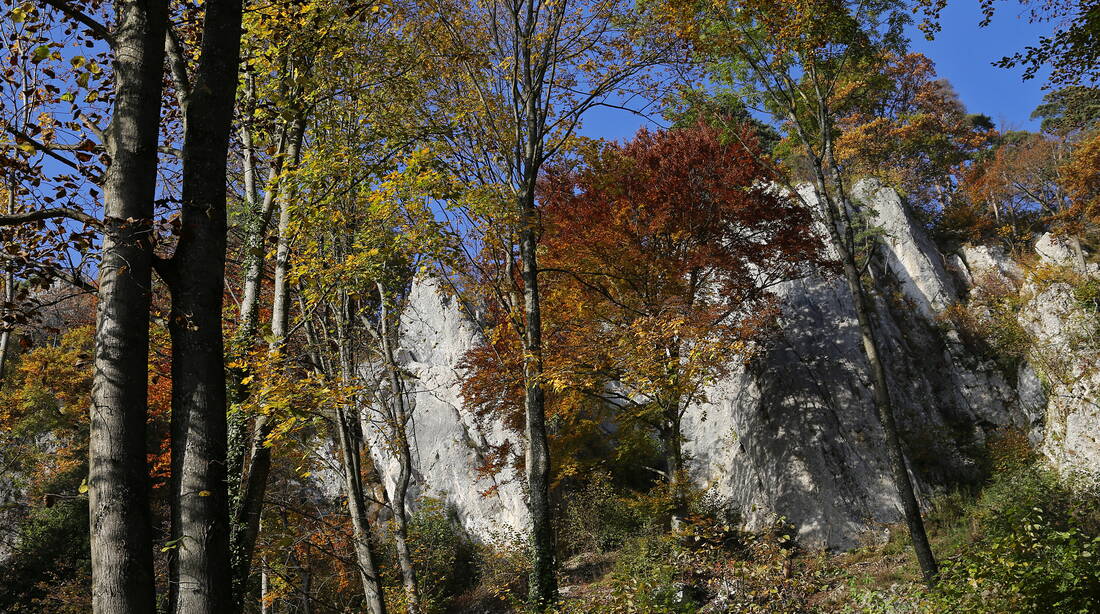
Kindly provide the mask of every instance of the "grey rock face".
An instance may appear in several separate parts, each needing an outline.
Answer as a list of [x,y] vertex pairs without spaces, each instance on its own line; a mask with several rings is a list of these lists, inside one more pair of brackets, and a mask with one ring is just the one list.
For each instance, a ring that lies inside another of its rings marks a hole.
[[[780,332],[751,364],[735,366],[730,375],[706,391],[706,402],[688,410],[683,426],[689,470],[697,484],[740,509],[749,525],[760,525],[782,515],[795,525],[804,544],[834,548],[849,548],[882,523],[897,522],[901,516],[871,398],[869,370],[863,357],[851,299],[841,278],[816,276],[779,286],[782,309]],[[924,496],[939,486],[978,478],[974,454],[990,430],[1011,425],[1026,427],[1052,458],[1074,457],[1100,468],[1094,437],[1100,431],[1097,414],[1068,409],[1067,419],[1044,436],[1043,424],[1050,421],[1046,397],[1035,370],[1022,366],[1014,389],[993,362],[966,349],[956,333],[937,317],[979,276],[993,273],[1018,282],[1024,274],[1006,254],[994,248],[968,248],[949,263],[936,249],[893,191],[869,182],[855,188],[861,204],[878,212],[874,222],[886,232],[874,272],[876,288],[876,314],[890,376],[891,392],[914,478]],[[415,493],[443,497],[458,513],[469,531],[484,538],[528,524],[521,481],[509,469],[493,478],[478,473],[486,448],[517,436],[496,425],[479,423],[461,404],[458,364],[479,336],[473,320],[429,280],[418,285],[402,325],[402,359],[418,380],[414,414]],[[1035,330],[1058,331],[1067,316],[1056,309],[1066,301],[1053,296],[1041,300],[1050,307],[1036,313]],[[396,464],[383,453],[377,460],[387,483],[396,475]],[[1093,395],[1091,379],[1079,393]],[[1072,445],[1049,444],[1055,436]],[[1052,347],[1063,339],[1053,332]]]
[[[435,281],[427,279],[417,282],[402,318],[399,359],[411,376],[411,441],[414,472],[408,498],[413,506],[418,497],[427,496],[443,500],[469,532],[483,539],[490,539],[524,528],[528,523],[521,481],[510,467],[497,474],[485,474],[479,471],[491,446],[501,444],[510,436],[500,424],[483,424],[461,405],[459,364],[467,351],[475,345],[479,332],[475,323],[455,300],[447,296]],[[383,481],[390,493],[398,473],[398,464],[383,442],[387,439],[383,429],[368,417],[363,427]]]
[[[804,544],[842,549],[856,545],[862,535],[878,523],[896,522],[901,516],[871,395],[869,369],[864,358],[850,294],[842,280],[815,277],[785,284],[777,291],[782,300],[781,331],[757,362],[742,368],[707,392],[708,403],[690,410],[685,421],[685,448],[691,455],[693,472],[699,484],[742,509],[749,524],[758,526],[779,514],[794,523]],[[968,448],[982,441],[985,429],[1012,423],[1015,393],[994,367],[970,355],[955,338],[935,321],[935,315],[954,300],[954,288],[941,255],[908,216],[896,194],[868,182],[857,187],[861,202],[877,211],[876,223],[886,230],[878,273],[877,317],[890,377],[891,394],[914,475],[926,494],[935,485],[978,476]]]
[[1030,386],[1046,388],[1048,401],[1044,409],[1045,430],[1039,450],[1062,472],[1097,474],[1100,470],[1100,406],[1097,401],[1100,390],[1100,321],[1097,314],[1084,308],[1076,299],[1070,286],[1065,283],[1055,283],[1035,295],[1025,306],[1019,316],[1020,322],[1033,338],[1032,349],[1027,359],[1038,378]]

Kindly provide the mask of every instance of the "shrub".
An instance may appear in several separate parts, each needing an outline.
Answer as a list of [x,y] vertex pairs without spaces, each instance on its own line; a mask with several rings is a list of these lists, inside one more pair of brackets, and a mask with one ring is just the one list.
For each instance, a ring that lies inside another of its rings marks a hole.
[[476,573],[474,561],[475,547],[448,514],[443,502],[437,499],[425,498],[420,500],[420,507],[410,518],[408,524],[409,545],[417,575],[423,610],[427,612],[441,611],[451,599],[473,584]]
[[713,517],[694,517],[690,526],[690,543],[695,544],[691,557],[692,573],[695,583],[703,587],[714,611],[746,613],[772,613],[799,614],[819,611],[811,602],[811,598],[824,590],[830,572],[820,565],[821,558],[805,557],[799,560],[792,526],[781,517],[762,530],[752,532],[740,531]]
[[689,584],[686,580],[685,573],[689,566],[686,552],[677,544],[675,538],[665,535],[653,535],[635,538],[625,544],[616,561],[610,577],[611,594],[610,603],[599,611],[627,614],[639,613],[668,614],[695,612],[698,607],[691,597]]
[[523,536],[517,533],[503,532],[493,536],[488,542],[475,545],[474,560],[477,584],[452,601],[450,611],[460,612],[473,611],[481,612],[510,611],[524,607],[528,593],[528,578],[531,568],[529,548]]
[[1095,563],[1100,557],[1100,498],[1094,490],[1076,491],[1051,472],[1033,465],[1004,475],[986,489],[976,506],[974,518],[980,532],[978,540],[959,557],[944,562],[940,585],[930,597],[934,611],[966,613],[1002,612],[1035,613],[1051,612],[1080,613],[1100,611],[1100,567]]
[[645,523],[644,515],[637,505],[633,505],[624,492],[613,485],[609,473],[596,472],[587,484],[577,491],[568,494],[557,517],[558,523],[557,531],[558,545],[564,558],[587,552],[605,553],[618,548],[630,537],[638,534]]
[[1074,297],[1080,306],[1085,309],[1094,313],[1100,311],[1100,279],[1094,278],[1087,278],[1079,282],[1074,288]]
[[1010,382],[1014,382],[1019,365],[1031,349],[1032,339],[1024,327],[1019,323],[1017,315],[1023,304],[1017,285],[1014,281],[998,273],[990,272],[975,277],[975,293],[971,305],[953,304],[941,313],[939,318],[957,331],[966,345],[979,354],[996,361]]

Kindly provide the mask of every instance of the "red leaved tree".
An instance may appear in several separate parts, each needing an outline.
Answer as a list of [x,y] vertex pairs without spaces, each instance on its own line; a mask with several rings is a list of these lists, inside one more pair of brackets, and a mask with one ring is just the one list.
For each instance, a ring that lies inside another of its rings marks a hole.
[[[746,130],[740,138],[725,143],[716,129],[702,123],[692,128],[655,132],[641,131],[630,143],[605,145],[579,165],[551,168],[540,184],[543,212],[541,272],[545,274],[545,379],[552,411],[564,425],[595,400],[614,409],[617,421],[642,423],[656,431],[662,443],[674,525],[683,512],[684,492],[681,420],[688,406],[705,400],[705,388],[738,360],[749,357],[753,343],[777,316],[775,297],[769,290],[777,284],[804,275],[809,265],[820,258],[821,242],[811,228],[811,213],[798,201],[786,198],[770,183],[752,134]],[[483,403],[516,395],[515,379],[499,372],[516,369],[517,362],[510,355],[520,348],[503,325],[491,331],[487,345],[471,353],[467,400]]]

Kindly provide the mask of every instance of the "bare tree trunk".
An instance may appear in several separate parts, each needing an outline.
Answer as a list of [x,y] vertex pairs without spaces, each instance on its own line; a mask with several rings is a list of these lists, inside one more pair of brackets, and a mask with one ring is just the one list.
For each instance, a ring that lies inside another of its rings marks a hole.
[[[336,426],[338,443],[341,453],[346,495],[353,528],[353,539],[365,601],[370,614],[385,614],[386,610],[381,583],[375,563],[375,557],[371,543],[371,533],[360,463],[361,447],[358,412],[340,403],[336,409]],[[349,317],[347,296],[342,296],[338,307],[337,338],[341,376],[344,382],[352,381],[354,369],[347,333]]]
[[151,235],[156,178],[167,7],[166,0],[115,0],[114,110],[105,145],[112,159],[104,179],[104,232],[100,265],[89,449],[89,504],[92,582],[92,611],[96,614],[135,614],[155,612],[155,593],[146,434],[152,250]]
[[267,596],[270,592],[269,581],[269,577],[266,562],[261,561],[261,574],[260,597],[260,610],[261,614],[269,614],[272,609],[268,603]]
[[524,304],[524,335],[525,437],[527,444],[525,455],[525,467],[532,527],[530,548],[532,563],[529,591],[529,599],[533,606],[540,609],[551,605],[557,598],[554,541],[549,497],[550,465],[549,445],[545,421],[545,399],[542,381],[543,367],[542,356],[541,315],[538,281],[537,246],[538,236],[534,197],[534,176],[525,182],[520,200],[521,225],[520,242]]
[[172,465],[173,496],[172,535],[176,545],[171,585],[176,592],[171,602],[177,614],[221,614],[231,610],[232,597],[226,469],[227,456],[226,391],[222,319],[226,241],[226,166],[239,64],[242,0],[207,0],[200,60],[194,85],[187,98],[187,126],[184,139],[181,235],[175,254],[161,272],[172,294],[172,310],[169,322],[173,360]]
[[391,395],[392,414],[388,419],[393,425],[393,438],[399,463],[399,472],[391,503],[395,528],[394,541],[405,593],[408,614],[416,614],[420,611],[419,596],[416,574],[407,540],[407,495],[411,478],[412,460],[407,428],[409,420],[406,391],[401,381],[392,343],[397,327],[391,325],[387,294],[382,283],[375,283],[381,302],[380,329],[379,340]]
[[[870,314],[872,309],[869,295],[863,285],[858,265],[853,251],[854,241],[851,235],[851,223],[846,219],[851,208],[843,184],[836,171],[832,172],[839,203],[829,194],[826,182],[826,174],[819,161],[815,161],[816,189],[819,202],[824,210],[830,239],[837,250],[856,313],[864,353],[872,372],[874,405],[884,432],[887,454],[894,482],[917,558],[925,581],[930,586],[935,583],[938,568],[928,540],[913,484],[906,465],[897,426],[885,368],[880,352],[880,345]],[[842,237],[840,227],[842,223],[847,235]]]
[[[0,333],[0,387],[4,385],[5,375],[5,369],[7,365],[11,331],[9,323],[2,321]],[[15,278],[10,269],[5,268],[3,275],[3,296],[5,305],[3,309],[7,310],[13,304],[15,297]],[[15,212],[15,195],[16,187],[14,178],[10,178],[7,187],[7,195],[4,214],[10,215]]]
[[[248,579],[251,573],[251,561],[257,539],[271,464],[270,449],[265,443],[274,425],[272,417],[265,414],[256,417],[249,445],[247,462],[243,464],[239,488],[239,500],[234,513],[231,539],[234,561],[234,606],[238,612],[244,605]],[[293,193],[282,199],[277,230],[277,253],[275,271],[274,296],[271,329],[273,337],[268,350],[273,353],[280,351],[285,341],[289,316],[289,243],[290,205]],[[294,167],[298,164],[305,125],[304,120],[296,120],[292,130],[291,140],[287,155]],[[255,337],[255,325],[251,333]],[[249,346],[255,341],[250,339]]]
[[665,458],[669,493],[671,499],[670,520],[670,528],[674,531],[678,530],[687,512],[687,505],[685,493],[684,472],[681,429],[681,414],[678,404],[665,408],[664,424],[659,431]]

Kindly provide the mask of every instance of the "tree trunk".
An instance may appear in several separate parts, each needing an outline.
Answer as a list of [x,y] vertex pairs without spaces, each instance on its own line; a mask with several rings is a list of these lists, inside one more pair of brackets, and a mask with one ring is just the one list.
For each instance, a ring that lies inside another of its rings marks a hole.
[[677,405],[665,409],[664,424],[659,433],[665,457],[670,500],[670,529],[675,532],[679,529],[687,512],[687,506],[685,493],[683,457],[679,407]]
[[531,551],[532,569],[529,585],[529,600],[535,608],[545,608],[557,599],[553,535],[549,497],[550,467],[549,443],[545,422],[545,400],[542,382],[543,365],[542,359],[541,316],[538,280],[537,247],[538,233],[534,197],[534,177],[525,183],[520,200],[521,224],[520,242],[524,304],[524,334],[525,436],[527,445],[525,454],[526,472],[531,520]]
[[105,145],[112,159],[104,179],[104,231],[100,266],[89,448],[89,503],[92,586],[92,611],[96,614],[134,614],[155,612],[153,553],[146,439],[150,294],[152,255],[151,232],[156,179],[167,6],[166,0],[119,0],[115,1],[114,110]]
[[172,296],[172,310],[169,322],[173,358],[172,465],[173,496],[172,535],[176,545],[170,583],[176,594],[170,601],[177,614],[221,614],[231,610],[232,580],[229,550],[229,524],[226,479],[226,383],[222,323],[226,237],[226,167],[239,61],[242,5],[240,0],[207,0],[200,62],[185,114],[187,119],[183,150],[181,234],[174,256],[162,270]]
[[[9,322],[0,322],[1,329],[0,334],[0,387],[4,385],[6,367],[8,362],[11,330]],[[3,308],[5,311],[11,307],[15,298],[15,278],[10,269],[5,268],[3,275],[3,299],[5,304]],[[15,195],[16,187],[14,177],[9,179],[4,213],[8,215],[15,214]]]
[[399,375],[399,370],[393,350],[391,335],[395,335],[396,326],[390,326],[390,311],[387,304],[388,297],[382,284],[376,283],[381,303],[380,329],[379,340],[391,395],[390,400],[392,411],[388,421],[393,424],[392,438],[395,444],[399,465],[399,473],[394,489],[391,505],[394,516],[395,533],[394,538],[396,553],[402,577],[408,614],[417,614],[420,610],[416,573],[408,546],[407,533],[407,494],[411,478],[412,462],[407,428],[409,419],[406,392]]
[[[340,403],[336,409],[336,424],[337,440],[341,454],[348,508],[352,523],[354,546],[366,605],[370,614],[385,614],[386,610],[380,578],[378,574],[371,542],[371,534],[360,464],[361,446],[359,432],[358,412]],[[354,367],[347,335],[347,327],[349,322],[348,299],[341,296],[336,325],[341,379],[345,382],[351,381],[354,371]]]
[[[234,577],[234,606],[238,612],[243,608],[253,553],[258,534],[271,462],[270,448],[265,443],[274,425],[272,417],[265,414],[256,417],[250,440],[247,461],[243,466],[239,487],[239,500],[233,515],[232,542]],[[289,288],[287,283],[289,270],[289,229],[290,217],[289,206],[293,195],[289,194],[282,200],[277,231],[277,253],[275,271],[274,296],[271,329],[272,339],[268,350],[273,353],[280,351],[285,341],[289,316]],[[287,155],[295,167],[298,162],[306,122],[297,119],[292,129],[293,133]],[[255,337],[255,325],[251,333]],[[251,346],[254,339],[247,342]]]
[[[852,297],[864,352],[872,373],[875,410],[884,432],[887,454],[895,487],[902,506],[908,529],[925,582],[930,586],[935,583],[938,568],[928,540],[913,484],[909,475],[897,427],[884,364],[880,352],[880,344],[870,315],[872,308],[870,298],[863,284],[853,250],[853,242],[850,236],[841,236],[839,227],[842,217],[847,218],[850,207],[842,182],[834,175],[839,203],[830,196],[826,184],[825,170],[815,165],[817,180],[815,187],[820,205],[824,209],[830,238],[840,257],[845,279]],[[851,222],[844,222],[845,232],[850,235]]]
[[270,590],[269,583],[269,577],[266,563],[261,562],[261,574],[260,597],[260,610],[261,614],[269,614],[272,610],[268,602],[267,597]]

